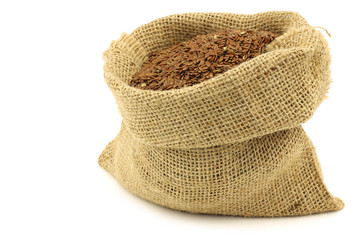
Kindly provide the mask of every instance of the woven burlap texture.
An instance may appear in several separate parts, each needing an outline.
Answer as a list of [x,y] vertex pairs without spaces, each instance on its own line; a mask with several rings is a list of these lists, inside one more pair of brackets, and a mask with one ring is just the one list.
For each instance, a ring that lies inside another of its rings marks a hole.
[[[121,130],[117,137],[107,145],[99,158],[99,164],[112,174],[128,191],[157,204],[179,210],[196,213],[248,216],[293,216],[340,210],[344,205],[341,200],[332,196],[324,184],[319,162],[311,141],[300,125],[312,117],[315,110],[324,99],[330,84],[330,55],[326,40],[320,32],[309,25],[303,17],[294,12],[275,11],[255,14],[207,13],[189,13],[166,16],[139,27],[130,34],[123,33],[119,39],[112,42],[108,50],[104,52],[104,77],[115,98],[122,119]],[[247,29],[271,31],[282,34],[267,46],[265,53],[224,73],[199,84],[181,89],[164,91],[141,90],[128,85],[133,74],[139,70],[150,52],[159,50],[201,34],[206,34],[224,29]]]

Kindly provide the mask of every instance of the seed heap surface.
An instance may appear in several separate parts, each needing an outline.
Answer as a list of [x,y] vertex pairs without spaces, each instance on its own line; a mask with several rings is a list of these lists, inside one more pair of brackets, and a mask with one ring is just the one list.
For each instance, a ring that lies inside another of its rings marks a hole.
[[131,86],[146,90],[165,90],[176,89],[197,84],[209,79],[230,69],[263,53],[266,45],[280,35],[266,31],[240,30],[223,30],[205,35],[199,35],[185,42],[178,43],[160,51],[151,53],[140,70],[133,75],[129,85]]

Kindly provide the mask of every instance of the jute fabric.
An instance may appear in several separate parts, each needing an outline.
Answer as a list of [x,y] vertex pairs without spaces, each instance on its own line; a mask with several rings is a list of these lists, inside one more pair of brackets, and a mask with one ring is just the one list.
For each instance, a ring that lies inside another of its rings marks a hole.
[[[122,121],[120,133],[106,147],[99,158],[99,164],[107,170],[129,191],[156,204],[179,210],[196,213],[248,216],[293,216],[340,210],[344,205],[341,200],[331,195],[324,184],[319,162],[311,142],[301,125],[312,117],[319,104],[325,99],[330,83],[330,55],[327,43],[321,32],[310,26],[299,13],[274,11],[254,14],[208,13],[189,13],[166,16],[139,27],[130,34],[123,33],[103,54],[105,80],[115,98]],[[181,89],[164,91],[142,90],[128,86],[132,75],[140,69],[150,52],[159,50],[201,34],[206,34],[225,29],[247,29],[272,31],[282,35],[268,45],[265,53],[202,83]]]

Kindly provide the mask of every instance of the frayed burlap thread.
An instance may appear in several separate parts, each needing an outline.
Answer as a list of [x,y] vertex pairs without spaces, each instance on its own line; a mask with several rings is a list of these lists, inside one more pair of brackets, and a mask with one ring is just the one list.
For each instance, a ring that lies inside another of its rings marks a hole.
[[[312,27],[297,12],[274,12],[254,14],[204,13],[176,14],[157,19],[136,29],[130,34],[123,33],[119,40],[113,41],[108,50],[104,52],[104,77],[115,98],[122,119],[121,130],[117,137],[108,144],[99,158],[99,164],[112,174],[129,191],[145,199],[163,206],[188,212],[212,214],[267,217],[278,216],[293,216],[340,210],[344,205],[341,200],[332,196],[324,184],[319,162],[312,143],[300,125],[309,119],[325,97],[330,85],[330,55],[326,40],[319,31]],[[224,29],[247,29],[273,31],[282,35],[268,45],[265,53],[222,74],[199,84],[181,89],[164,91],[141,90],[128,85],[133,74],[139,70],[150,52],[159,50],[201,34],[206,34]]]

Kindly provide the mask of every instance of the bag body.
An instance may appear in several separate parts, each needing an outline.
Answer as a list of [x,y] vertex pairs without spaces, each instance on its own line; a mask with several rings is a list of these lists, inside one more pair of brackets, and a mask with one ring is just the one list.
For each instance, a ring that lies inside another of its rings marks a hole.
[[[122,120],[121,130],[117,137],[109,143],[99,158],[99,164],[111,173],[128,190],[143,198],[160,205],[179,210],[197,213],[248,216],[292,216],[339,210],[345,206],[341,200],[332,196],[324,184],[320,166],[313,145],[300,125],[308,120],[325,97],[330,84],[330,55],[326,40],[296,12],[266,12],[255,14],[204,13],[177,14],[157,19],[136,29],[130,34],[123,33],[118,41],[113,41],[104,55],[104,77],[115,98]],[[187,40],[197,35],[227,29],[247,29],[273,31],[282,35],[268,45],[265,53],[217,76],[194,86],[165,91],[141,90],[128,86],[132,75],[139,70],[150,52],[165,48],[175,43]]]

